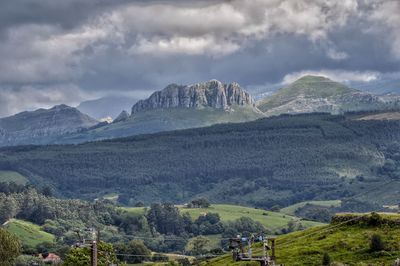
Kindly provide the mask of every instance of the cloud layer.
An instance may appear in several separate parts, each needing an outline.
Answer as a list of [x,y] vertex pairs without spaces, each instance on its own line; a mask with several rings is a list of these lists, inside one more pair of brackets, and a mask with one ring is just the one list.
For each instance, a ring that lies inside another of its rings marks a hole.
[[396,0],[345,0],[341,1],[321,0],[245,0],[215,1],[211,0],[189,1],[172,0],[160,1],[89,0],[84,2],[76,0],[52,1],[22,0],[0,5],[0,93],[2,104],[9,107],[0,108],[0,116],[8,115],[21,110],[63,102],[73,104],[83,99],[111,93],[131,93],[156,90],[170,83],[190,83],[216,78],[227,82],[235,80],[248,87],[281,82],[304,72],[324,73],[340,80],[344,78],[367,83],[372,75],[377,79],[386,73],[400,72],[400,3]]

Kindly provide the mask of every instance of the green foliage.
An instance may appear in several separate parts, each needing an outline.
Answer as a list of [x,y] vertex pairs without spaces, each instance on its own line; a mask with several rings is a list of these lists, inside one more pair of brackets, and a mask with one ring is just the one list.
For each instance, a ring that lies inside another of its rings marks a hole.
[[381,236],[378,234],[373,234],[370,241],[370,251],[373,252],[381,251],[385,249],[385,246]]
[[[0,169],[6,170],[11,168],[29,178],[32,183],[45,183],[51,185],[55,193],[68,197],[75,197],[93,199],[112,193],[118,194],[120,203],[131,204],[141,201],[147,205],[153,202],[186,202],[201,195],[214,202],[232,202],[250,205],[268,209],[275,205],[286,206],[299,202],[317,199],[334,199],[348,197],[387,181],[393,177],[393,167],[384,167],[387,155],[396,165],[400,164],[395,151],[400,145],[400,123],[393,121],[357,120],[357,115],[337,116],[322,114],[303,115],[274,117],[240,124],[224,124],[211,127],[146,135],[100,142],[95,142],[78,145],[9,147],[0,149]],[[395,201],[395,193],[388,192],[385,201]],[[383,200],[381,193],[377,192],[374,200]],[[357,181],[356,176],[364,176],[364,181]],[[369,203],[369,197],[364,197],[361,202]]]
[[[400,256],[400,248],[398,244],[400,241],[400,214],[380,214],[383,219],[382,225],[373,226],[366,223],[368,217],[364,220],[359,220],[352,223],[344,224],[340,226],[336,223],[330,225],[313,228],[280,236],[276,239],[276,253],[277,263],[292,266],[301,266],[305,265],[314,266],[320,266],[325,252],[328,253],[331,259],[332,265],[393,265],[394,261]],[[246,265],[246,262],[233,263],[230,253],[212,260],[204,265],[211,266],[234,265]],[[377,252],[371,252],[370,248],[371,236],[375,234],[380,235],[382,240],[385,244],[385,250]],[[359,214],[358,217],[363,217],[366,215]],[[256,246],[253,250],[260,251]],[[357,217],[354,214],[349,217]]]
[[188,206],[186,207],[191,208],[208,208],[210,206],[210,202],[206,199],[204,198],[201,198],[193,200],[188,204]]
[[151,252],[145,245],[142,240],[133,240],[128,243],[129,244],[122,243],[116,244],[115,247],[117,254],[126,254],[124,255],[117,255],[118,259],[125,262],[132,263],[140,263],[144,261],[149,260],[150,257],[151,259]]
[[[64,261],[64,266],[85,266],[90,265],[90,256],[91,252],[89,247],[79,247],[73,248],[68,252]],[[98,266],[108,266],[112,263],[117,263],[118,261],[116,257],[115,252],[112,245],[104,242],[99,242],[97,247],[98,251],[97,255],[98,261]]]
[[323,266],[327,266],[331,265],[331,259],[328,253],[324,253],[322,259],[322,264]]
[[318,200],[314,201],[310,201],[300,202],[286,207],[281,209],[280,211],[283,213],[290,215],[295,215],[296,211],[308,204],[310,204],[316,206],[326,207],[333,208],[339,208],[341,205],[341,200],[331,200],[323,201]]
[[27,221],[12,219],[6,226],[7,231],[11,232],[17,236],[21,241],[24,245],[24,247],[35,248],[38,244],[47,243],[53,243],[55,239],[54,235],[51,234],[44,231],[37,225]]
[[11,266],[13,262],[19,255],[21,251],[21,245],[19,240],[16,236],[0,227],[0,264],[6,266],[10,265]]
[[335,208],[309,204],[307,202],[307,204],[300,208],[296,210],[295,215],[299,217],[301,217],[308,220],[317,221],[327,223],[331,222],[330,221],[332,216],[336,210]]
[[[266,211],[262,209],[258,209],[247,207],[235,205],[221,204],[213,204],[207,208],[194,208],[190,209],[186,208],[180,208],[182,213],[189,213],[193,220],[199,217],[209,213],[217,213],[219,216],[222,222],[234,221],[242,217],[247,217],[253,220],[261,223],[264,227],[270,231],[278,231],[286,226],[288,222],[294,219],[298,219],[297,217],[276,212]],[[322,225],[321,223],[306,221],[300,221],[303,227],[308,228],[308,227]],[[138,210],[134,209],[136,211]]]
[[209,245],[210,241],[209,239],[203,236],[198,236],[196,237],[191,239],[187,244],[185,249],[188,254],[193,255],[200,255],[205,254],[208,250],[205,248]]
[[14,266],[20,266],[35,265],[40,266],[44,265],[44,264],[40,258],[29,255],[19,255],[14,262]]
[[382,224],[383,220],[383,219],[378,213],[374,212],[372,212],[370,217],[369,218],[368,223],[373,226],[378,226]]
[[151,205],[151,207],[146,216],[148,222],[151,226],[156,228],[157,231],[163,234],[167,234],[180,235],[184,233],[184,220],[180,214],[179,209],[170,203],[166,203],[160,204],[156,203]]

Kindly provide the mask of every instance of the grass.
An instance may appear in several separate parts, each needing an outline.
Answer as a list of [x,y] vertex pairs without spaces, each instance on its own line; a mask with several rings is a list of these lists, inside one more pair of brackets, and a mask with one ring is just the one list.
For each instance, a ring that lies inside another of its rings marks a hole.
[[[178,206],[178,207],[182,213],[189,213],[192,219],[196,219],[200,216],[205,214],[209,212],[216,213],[220,215],[222,221],[232,221],[237,219],[241,217],[248,217],[263,224],[267,229],[272,230],[278,230],[287,227],[288,222],[292,220],[299,220],[299,218],[294,216],[288,215],[283,213],[267,211],[253,208],[234,205],[220,204],[214,204],[207,208],[186,208],[182,206]],[[313,226],[322,225],[322,223],[314,222],[310,221],[300,220],[301,224],[306,228],[313,227]],[[144,208],[138,207],[132,208],[122,208],[128,211],[133,213],[142,214],[144,213]]]
[[280,212],[290,215],[295,215],[295,213],[298,209],[303,207],[307,204],[311,204],[319,206],[329,207],[333,206],[334,207],[339,207],[341,204],[341,200],[329,200],[327,201],[308,201],[297,203],[281,209]]
[[0,182],[13,182],[18,184],[25,185],[28,181],[28,179],[22,175],[17,172],[13,171],[6,171],[0,170]]
[[23,220],[11,219],[6,226],[7,230],[15,234],[21,241],[23,245],[30,247],[34,247],[39,244],[46,242],[54,242],[55,236],[49,233],[45,232],[41,230],[40,226],[34,224]]
[[[381,215],[384,219],[397,221],[397,225],[389,224],[374,226],[363,223],[333,225],[329,225],[311,228],[300,232],[296,232],[278,237],[277,241],[276,250],[277,263],[292,266],[308,265],[313,266],[321,265],[323,254],[327,252],[334,262],[351,266],[372,265],[393,265],[394,261],[400,256],[400,222],[399,224],[400,215]],[[240,262],[234,264],[229,254],[228,254],[207,262],[208,263],[203,265],[219,266],[224,265],[254,265]],[[370,240],[373,234],[379,234],[382,238],[385,245],[385,251],[371,252],[369,246]],[[262,248],[254,247],[254,251]]]

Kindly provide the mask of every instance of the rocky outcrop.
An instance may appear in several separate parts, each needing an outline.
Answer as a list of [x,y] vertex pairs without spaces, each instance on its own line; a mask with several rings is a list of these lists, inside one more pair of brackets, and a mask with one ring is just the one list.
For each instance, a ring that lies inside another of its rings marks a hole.
[[114,123],[122,122],[128,120],[130,116],[128,112],[124,110],[113,120],[113,124]]
[[218,109],[228,109],[234,105],[241,106],[254,106],[255,103],[250,94],[240,87],[238,83],[224,84],[216,80],[212,80],[208,82],[185,86],[172,84],[163,89],[152,94],[148,99],[137,102],[132,109],[132,114],[153,109],[170,108],[195,108],[210,107]]

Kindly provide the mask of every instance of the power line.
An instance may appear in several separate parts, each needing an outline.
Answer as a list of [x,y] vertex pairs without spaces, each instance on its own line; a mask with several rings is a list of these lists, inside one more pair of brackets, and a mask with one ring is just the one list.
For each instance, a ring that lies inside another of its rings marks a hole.
[[307,237],[313,235],[328,231],[332,230],[334,228],[340,227],[340,226],[360,219],[367,216],[368,215],[362,215],[340,223],[330,226],[329,226],[326,228],[322,228],[319,230],[315,232],[313,232],[309,234],[303,235],[289,241],[281,243],[277,243],[277,246],[285,246],[291,243],[295,242],[299,239]]

